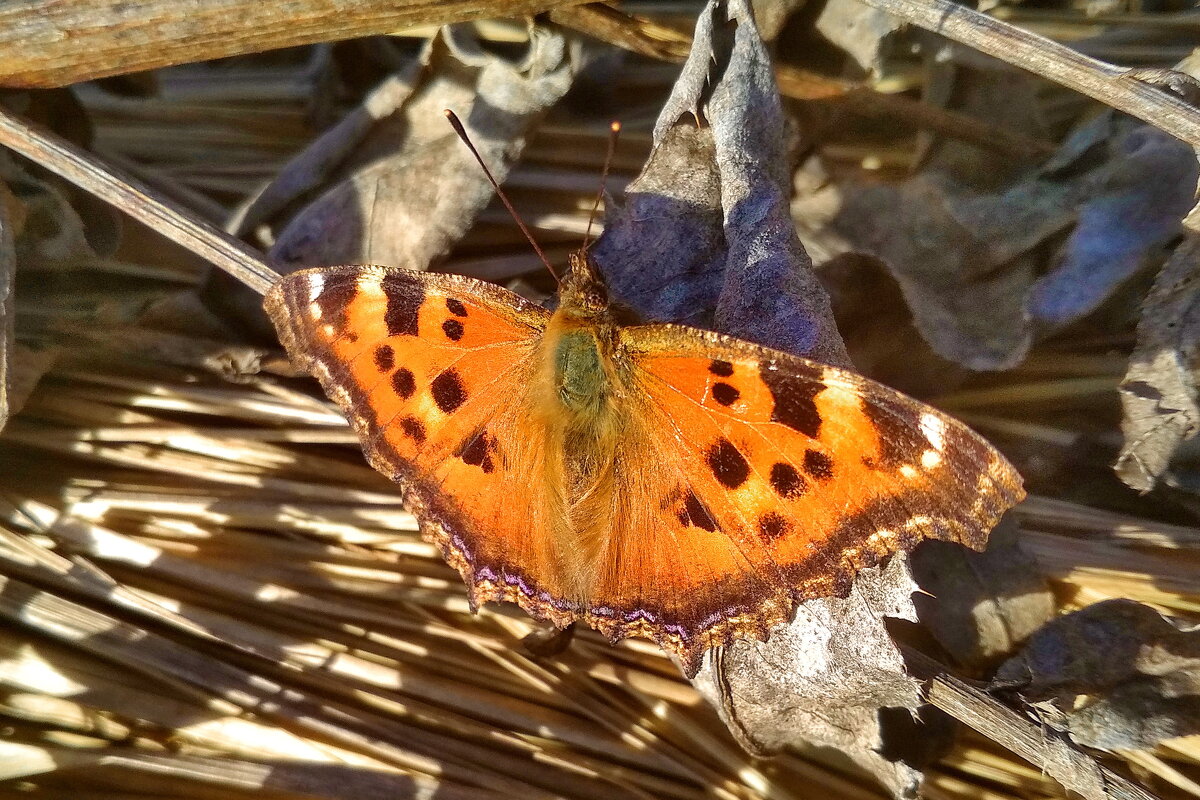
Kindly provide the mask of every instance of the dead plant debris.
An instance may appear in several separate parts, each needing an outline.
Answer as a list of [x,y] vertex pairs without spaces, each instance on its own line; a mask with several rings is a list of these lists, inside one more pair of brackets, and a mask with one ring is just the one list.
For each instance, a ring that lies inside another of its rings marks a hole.
[[[0,13],[15,47],[0,63],[0,208],[0,788],[27,796],[742,798],[923,796],[933,798],[1200,798],[1200,455],[1197,445],[1197,130],[1188,9],[1113,2],[953,5],[937,0],[829,0],[819,8],[782,0],[365,4],[337,19],[306,16],[321,3],[295,3],[217,23],[218,0],[196,0],[189,16],[163,3],[133,26],[122,3],[12,3]],[[509,606],[470,610],[460,580],[420,536],[395,487],[368,467],[342,417],[283,357],[262,326],[256,304],[277,269],[360,260],[472,274],[544,301],[554,286],[447,126],[441,108],[456,109],[549,257],[560,265],[583,240],[613,117],[623,122],[593,252],[617,297],[649,318],[701,325],[867,372],[949,410],[992,439],[1022,471],[1032,495],[1005,518],[982,555],[937,542],[861,575],[849,597],[809,602],[766,643],[714,650],[693,685],[649,643],[610,644],[588,630],[540,647],[545,631]],[[72,25],[91,44],[63,50],[46,31]]]

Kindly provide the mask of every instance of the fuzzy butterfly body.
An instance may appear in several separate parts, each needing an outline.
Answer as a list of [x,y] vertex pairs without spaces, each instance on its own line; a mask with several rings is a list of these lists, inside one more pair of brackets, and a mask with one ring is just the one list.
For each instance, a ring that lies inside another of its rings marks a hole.
[[679,325],[623,325],[585,254],[575,258],[553,314],[497,286],[460,276],[364,266],[307,270],[284,277],[266,297],[267,310],[293,360],[316,376],[349,418],[373,467],[405,486],[407,504],[468,586],[472,602],[509,601],[561,627],[579,619],[612,638],[647,636],[678,657],[693,675],[705,650],[741,638],[762,638],[804,599],[845,594],[856,571],[930,537],[981,547],[999,516],[1023,496],[1018,474],[992,447],[958,421],[862,376],[722,335]]

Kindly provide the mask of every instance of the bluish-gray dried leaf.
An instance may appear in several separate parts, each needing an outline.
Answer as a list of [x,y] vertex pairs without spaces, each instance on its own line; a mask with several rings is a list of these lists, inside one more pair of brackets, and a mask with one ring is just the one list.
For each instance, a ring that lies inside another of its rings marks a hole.
[[1028,307],[1034,321],[1052,328],[1060,328],[1095,310],[1112,292],[1144,265],[1147,257],[1179,234],[1181,221],[1193,205],[1198,175],[1197,158],[1191,147],[1151,126],[1138,124],[1110,143],[1110,162],[1098,173],[1091,196],[1079,207],[1077,224],[1066,244],[1059,265],[1031,288]]
[[614,294],[649,318],[706,326],[765,345],[840,365],[849,363],[825,294],[798,239],[789,213],[788,123],[782,111],[772,66],[744,0],[727,4],[710,2],[699,18],[692,51],[655,128],[655,146],[644,171],[628,189],[626,203],[608,216],[605,233],[591,250]]
[[[966,190],[951,174],[923,173],[898,186],[849,180],[815,189],[792,204],[805,241],[813,240],[824,257],[850,252],[869,254],[885,263],[902,290],[918,330],[938,355],[973,369],[1004,369],[1021,362],[1033,341],[1035,320],[1048,328],[1065,324],[1093,310],[1113,293],[1145,259],[1179,231],[1179,221],[1190,205],[1196,181],[1196,161],[1189,147],[1126,118],[1103,115],[1078,129],[1037,173],[990,194]],[[1040,258],[1034,248],[1077,223],[1059,267],[1038,282],[1035,277]]]

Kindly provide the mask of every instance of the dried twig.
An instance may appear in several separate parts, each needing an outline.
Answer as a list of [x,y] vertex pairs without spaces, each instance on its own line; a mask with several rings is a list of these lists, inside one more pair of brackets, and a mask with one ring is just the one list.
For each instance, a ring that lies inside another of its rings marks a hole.
[[1089,797],[1117,800],[1153,800],[1153,795],[1095,761],[1068,741],[1050,736],[1036,724],[1022,717],[987,694],[950,675],[934,661],[918,651],[904,647],[905,658],[917,673],[931,677],[925,694],[929,702],[994,741],[1044,769],[1069,789]]
[[115,170],[90,154],[54,134],[31,125],[0,107],[0,143],[21,154],[107,202],[134,218],[238,278],[253,290],[265,294],[278,276],[255,252],[241,242],[213,226],[197,215],[174,205],[141,181]]
[[444,0],[435,4],[420,0],[357,0],[353,4],[328,0],[293,0],[285,4],[245,0],[153,0],[131,3],[114,0],[63,0],[48,4],[39,0],[19,0],[0,5],[0,85],[15,87],[53,87],[106,76],[266,50],[387,33],[415,26],[535,13],[582,0]]
[[1175,95],[1139,80],[1134,72],[1087,56],[1044,37],[980,13],[950,0],[864,0],[867,4],[896,15],[908,21],[1038,75],[1062,84],[1145,121],[1195,146],[1200,146],[1200,111]]

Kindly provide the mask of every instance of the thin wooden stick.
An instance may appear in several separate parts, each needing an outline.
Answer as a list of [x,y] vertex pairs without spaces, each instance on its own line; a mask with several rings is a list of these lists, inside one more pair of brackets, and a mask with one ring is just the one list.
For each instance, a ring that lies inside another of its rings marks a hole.
[[1053,738],[1031,721],[1021,716],[994,698],[951,675],[936,661],[909,647],[901,646],[906,660],[916,674],[930,679],[925,695],[931,704],[1027,760],[1045,769],[1057,780],[1076,780],[1079,784],[1066,787],[1074,791],[1085,790],[1090,777],[1102,784],[1105,797],[1115,800],[1154,800],[1150,793],[1101,764],[1067,741]]
[[419,25],[450,23],[501,16],[521,16],[584,0],[442,0],[433,4],[425,0],[293,0],[283,3],[254,0],[140,0],[134,4],[120,0],[10,0],[0,4],[0,85],[18,87],[54,87],[95,78],[278,48],[390,33]]
[[91,154],[54,134],[34,126],[0,106],[0,143],[98,197],[237,278],[258,293],[264,294],[279,277],[263,260],[260,255],[240,241],[215,227],[196,214],[171,203],[144,183],[107,165]]
[[1200,111],[1177,96],[1138,79],[1134,72],[1087,56],[1047,38],[1009,24],[948,0],[863,0],[866,4],[893,14],[905,20],[1092,97],[1114,108],[1139,118],[1194,146],[1200,146]]

